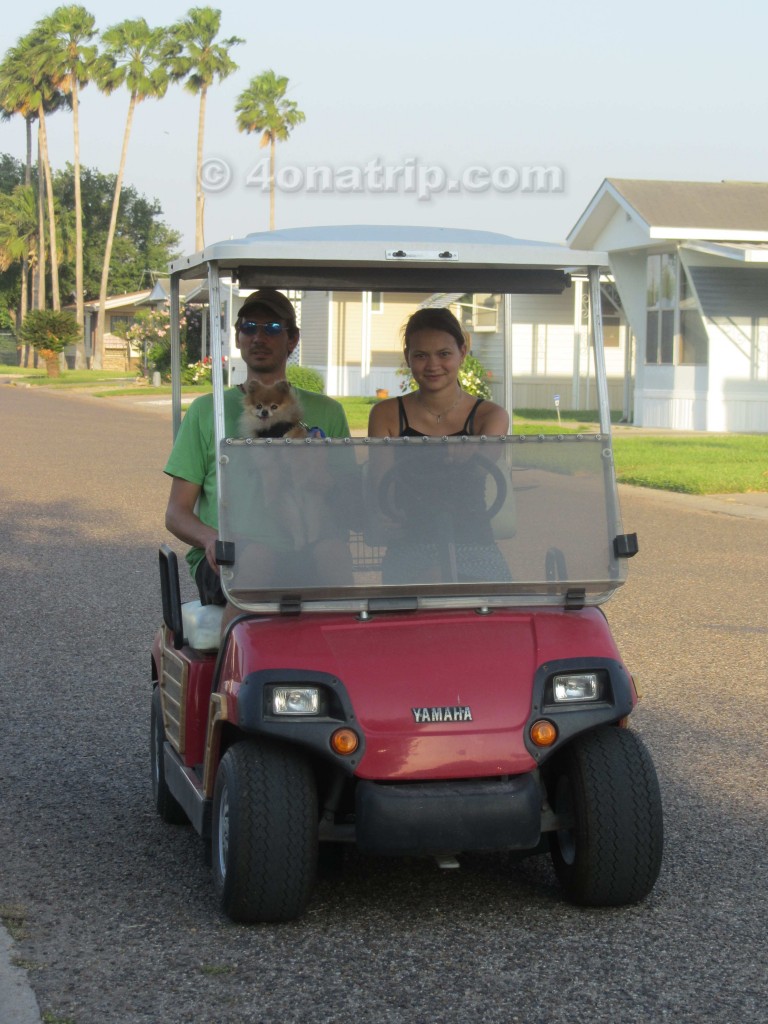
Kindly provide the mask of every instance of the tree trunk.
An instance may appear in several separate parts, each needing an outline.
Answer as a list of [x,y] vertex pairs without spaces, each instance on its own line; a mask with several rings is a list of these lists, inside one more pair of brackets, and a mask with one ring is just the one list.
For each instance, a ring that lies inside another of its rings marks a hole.
[[58,378],[60,375],[60,369],[59,354],[51,350],[45,349],[40,349],[39,354],[45,361],[47,376],[53,378]]
[[205,199],[202,182],[202,170],[204,147],[204,134],[207,90],[204,84],[201,90],[199,110],[197,148],[196,200],[196,214],[195,245],[196,251],[201,251],[204,247],[204,207]]
[[82,203],[81,194],[79,117],[79,96],[77,84],[77,77],[73,76],[72,96],[73,110],[74,154],[74,186],[76,229],[76,266],[75,270],[76,284],[76,317],[80,332],[80,336],[76,344],[75,365],[76,370],[86,367],[85,351],[83,335],[84,325],[83,249]]
[[275,139],[273,134],[270,137],[270,212],[269,231],[275,230]]
[[114,239],[121,192],[122,180],[127,156],[127,152],[136,100],[136,95],[134,92],[131,96],[124,134],[119,170],[115,186],[110,223],[107,238],[101,279],[98,314],[93,349],[93,367],[99,370],[103,368],[104,352],[105,310],[112,248]]
[[46,287],[46,243],[44,207],[45,199],[45,182],[42,167],[42,157],[40,144],[38,138],[38,194],[37,198],[38,218],[38,258],[36,275],[33,275],[33,289],[32,304],[35,309],[45,309],[46,299],[45,293]]
[[25,117],[26,135],[26,159],[24,179],[24,184],[29,187],[32,181],[32,122],[33,120],[31,116]]
[[38,109],[40,146],[45,175],[49,225],[51,268],[52,308],[56,311],[60,310],[60,302],[58,272],[58,260],[53,190],[50,164],[48,152],[44,110],[42,103]]

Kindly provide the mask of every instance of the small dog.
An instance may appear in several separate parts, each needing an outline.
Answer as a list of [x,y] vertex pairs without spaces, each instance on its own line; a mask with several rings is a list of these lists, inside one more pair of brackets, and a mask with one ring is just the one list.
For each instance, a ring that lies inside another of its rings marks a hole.
[[[294,459],[266,459],[258,459],[260,483],[266,505],[290,538],[296,551],[300,550],[317,537],[317,528],[313,521],[312,494],[309,499],[300,485],[302,475]],[[288,381],[283,380],[269,386],[253,380],[244,385],[243,411],[239,423],[240,437],[266,439],[274,438],[299,439],[308,437],[308,429],[302,421],[303,411]]]
[[265,385],[252,379],[245,387],[244,409],[239,422],[239,427],[242,437],[271,438],[306,438],[308,434],[307,426],[303,422],[303,411],[288,381],[283,380],[271,385]]

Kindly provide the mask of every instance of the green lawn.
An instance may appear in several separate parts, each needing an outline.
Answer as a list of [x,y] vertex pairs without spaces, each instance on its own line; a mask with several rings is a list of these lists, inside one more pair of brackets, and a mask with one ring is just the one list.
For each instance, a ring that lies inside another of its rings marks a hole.
[[337,399],[344,407],[349,425],[351,431],[363,431],[367,429],[368,419],[371,408],[376,404],[376,399],[367,397],[344,397]]
[[635,485],[694,494],[768,492],[768,435],[686,435],[678,437],[614,435],[614,451],[618,481]]
[[61,387],[71,388],[88,387],[105,382],[117,382],[124,383],[136,379],[128,372],[83,370],[66,370],[57,378],[48,377],[45,368],[25,368],[16,366],[0,365],[0,374],[14,377],[27,384],[38,386]]

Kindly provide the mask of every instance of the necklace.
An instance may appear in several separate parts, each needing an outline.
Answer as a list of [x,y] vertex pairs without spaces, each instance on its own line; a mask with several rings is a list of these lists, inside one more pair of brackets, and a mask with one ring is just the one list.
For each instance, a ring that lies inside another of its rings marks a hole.
[[441,422],[444,416],[446,416],[456,408],[460,402],[464,394],[462,390],[459,387],[459,394],[453,404],[438,414],[429,408],[424,401],[421,392],[418,392],[419,401],[427,412],[435,418],[437,423]]

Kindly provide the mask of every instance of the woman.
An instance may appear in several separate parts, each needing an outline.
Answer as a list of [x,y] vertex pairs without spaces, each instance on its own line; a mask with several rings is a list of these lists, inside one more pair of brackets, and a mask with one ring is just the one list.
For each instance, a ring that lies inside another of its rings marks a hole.
[[[485,490],[492,465],[479,449],[460,451],[454,447],[433,451],[427,460],[420,448],[409,446],[398,454],[392,450],[393,467],[379,480],[376,490],[384,514],[400,522],[400,533],[388,546],[382,564],[383,581],[388,584],[479,582],[498,582],[510,579],[508,567],[494,541]],[[411,316],[404,330],[404,355],[418,388],[404,397],[385,400],[372,408],[368,430],[369,437],[505,436],[510,421],[505,409],[488,400],[478,399],[462,390],[457,377],[468,346],[457,318],[446,308],[423,308]]]
[[447,308],[424,308],[414,313],[407,322],[404,332],[404,357],[418,388],[403,397],[385,400],[373,407],[369,418],[368,433],[369,437],[428,436],[505,435],[509,426],[509,416],[501,406],[487,400],[475,398],[462,390],[458,380],[459,369],[467,353],[467,343],[458,320]]

